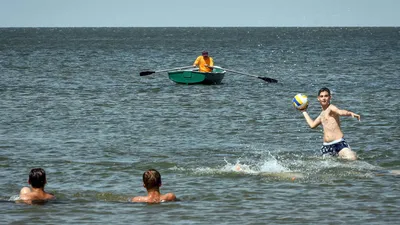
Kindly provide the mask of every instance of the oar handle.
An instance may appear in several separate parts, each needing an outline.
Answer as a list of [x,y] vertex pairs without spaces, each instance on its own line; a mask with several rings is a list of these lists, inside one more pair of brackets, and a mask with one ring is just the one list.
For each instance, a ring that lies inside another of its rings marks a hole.
[[222,69],[228,72],[230,72],[246,75],[255,77],[259,77],[255,75],[254,75],[241,72],[237,71],[231,70],[217,66],[211,66],[213,67],[209,66],[209,68],[217,68]]
[[145,76],[155,73],[170,71],[179,70],[191,68],[194,66],[186,66],[184,67],[180,67],[168,69],[161,70],[155,71],[144,71],[140,72],[140,76]]
[[168,69],[161,70],[155,71],[155,73],[160,72],[164,72],[176,70],[180,70],[184,69],[193,68],[193,66],[186,66],[184,67],[180,67]]

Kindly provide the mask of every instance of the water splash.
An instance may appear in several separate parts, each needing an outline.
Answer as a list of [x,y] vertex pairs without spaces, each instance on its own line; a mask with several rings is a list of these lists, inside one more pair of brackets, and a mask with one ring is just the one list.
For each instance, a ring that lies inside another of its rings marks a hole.
[[[232,175],[236,174],[247,175],[253,175],[285,179],[289,178],[293,180],[299,178],[307,180],[310,182],[324,180],[326,181],[349,177],[358,178],[366,178],[375,176],[378,171],[381,175],[382,168],[372,165],[367,162],[359,160],[357,161],[348,161],[339,159],[334,157],[309,156],[298,154],[292,154],[293,152],[280,153],[276,156],[269,152],[265,152],[257,156],[252,155],[244,158],[240,157],[234,161],[223,158],[225,164],[215,167],[209,167],[205,166],[189,169],[176,167],[172,170],[189,171],[199,175],[216,175],[227,174]],[[388,172],[384,174],[390,174]]]
[[10,197],[8,201],[16,201],[21,200],[19,195],[14,195]]

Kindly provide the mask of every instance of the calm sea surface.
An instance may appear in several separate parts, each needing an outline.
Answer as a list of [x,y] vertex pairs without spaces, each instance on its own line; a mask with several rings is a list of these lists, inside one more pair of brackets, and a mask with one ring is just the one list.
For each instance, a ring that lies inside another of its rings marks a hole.
[[[399,96],[400,92],[400,28],[52,28],[2,28],[0,35],[0,224],[266,224],[395,224],[400,217],[400,176],[391,170],[400,170]],[[334,105],[361,114],[361,122],[349,117],[342,118],[342,128],[349,143],[360,158],[354,162],[322,157],[318,154],[322,141],[322,131],[320,127],[313,130],[308,127],[301,113],[292,107],[291,98],[299,92],[309,95],[311,117],[315,118],[321,110],[316,98],[317,91],[325,86],[332,90]],[[142,77],[138,73],[147,70],[163,70],[191,65],[202,50],[208,50],[217,65],[230,70],[278,79],[280,83],[272,84],[257,78],[232,72],[227,73],[221,85],[178,85],[169,80],[165,71]],[[55,194],[58,200],[42,205],[25,205],[14,201],[22,187],[27,185],[29,170],[35,167],[45,168],[48,178],[46,190]],[[162,193],[174,192],[181,201],[152,205],[128,202],[129,197],[146,194],[141,181],[142,173],[150,168],[159,169],[163,179]]]

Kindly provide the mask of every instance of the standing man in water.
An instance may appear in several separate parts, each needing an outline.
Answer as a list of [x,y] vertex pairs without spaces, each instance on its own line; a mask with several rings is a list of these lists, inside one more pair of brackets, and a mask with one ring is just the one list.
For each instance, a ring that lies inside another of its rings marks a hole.
[[330,103],[331,99],[331,93],[328,88],[324,87],[319,90],[317,98],[322,108],[320,115],[314,120],[310,117],[306,110],[307,108],[301,110],[310,128],[315,128],[321,124],[322,124],[324,134],[323,137],[323,145],[320,152],[324,155],[331,155],[335,156],[337,155],[341,158],[351,160],[357,160],[356,152],[352,151],[350,147],[344,138],[344,135],[340,127],[340,116],[350,116],[356,118],[360,121],[360,115],[347,110],[341,109]]
[[44,188],[47,182],[46,175],[45,171],[41,168],[33,168],[35,169],[31,169],[29,176],[28,182],[31,186],[31,188],[27,187],[23,187],[20,192],[20,200],[24,201],[25,203],[32,204],[32,202],[45,202],[49,200],[55,199],[55,195],[48,193],[44,191]]
[[193,67],[199,67],[199,71],[202,72],[212,72],[212,68],[209,68],[214,66],[213,58],[209,56],[207,51],[203,51],[201,56],[198,56],[195,61],[193,65]]
[[160,188],[162,184],[161,177],[160,173],[157,170],[153,169],[149,169],[148,171],[144,172],[143,177],[143,185],[146,189],[149,195],[145,196],[138,196],[131,199],[132,202],[141,202],[154,203],[158,203],[168,201],[174,201],[176,200],[176,196],[172,193],[168,193],[163,195],[161,194],[159,188]]

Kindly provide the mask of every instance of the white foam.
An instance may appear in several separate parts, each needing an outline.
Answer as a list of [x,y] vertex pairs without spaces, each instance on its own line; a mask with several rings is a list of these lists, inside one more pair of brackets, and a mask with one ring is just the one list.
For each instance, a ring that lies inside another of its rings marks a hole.
[[16,201],[21,200],[19,195],[14,195],[10,197],[8,201]]
[[291,172],[291,170],[282,165],[275,159],[271,160],[265,161],[264,162],[260,167],[260,172],[278,172],[276,173],[285,172]]

